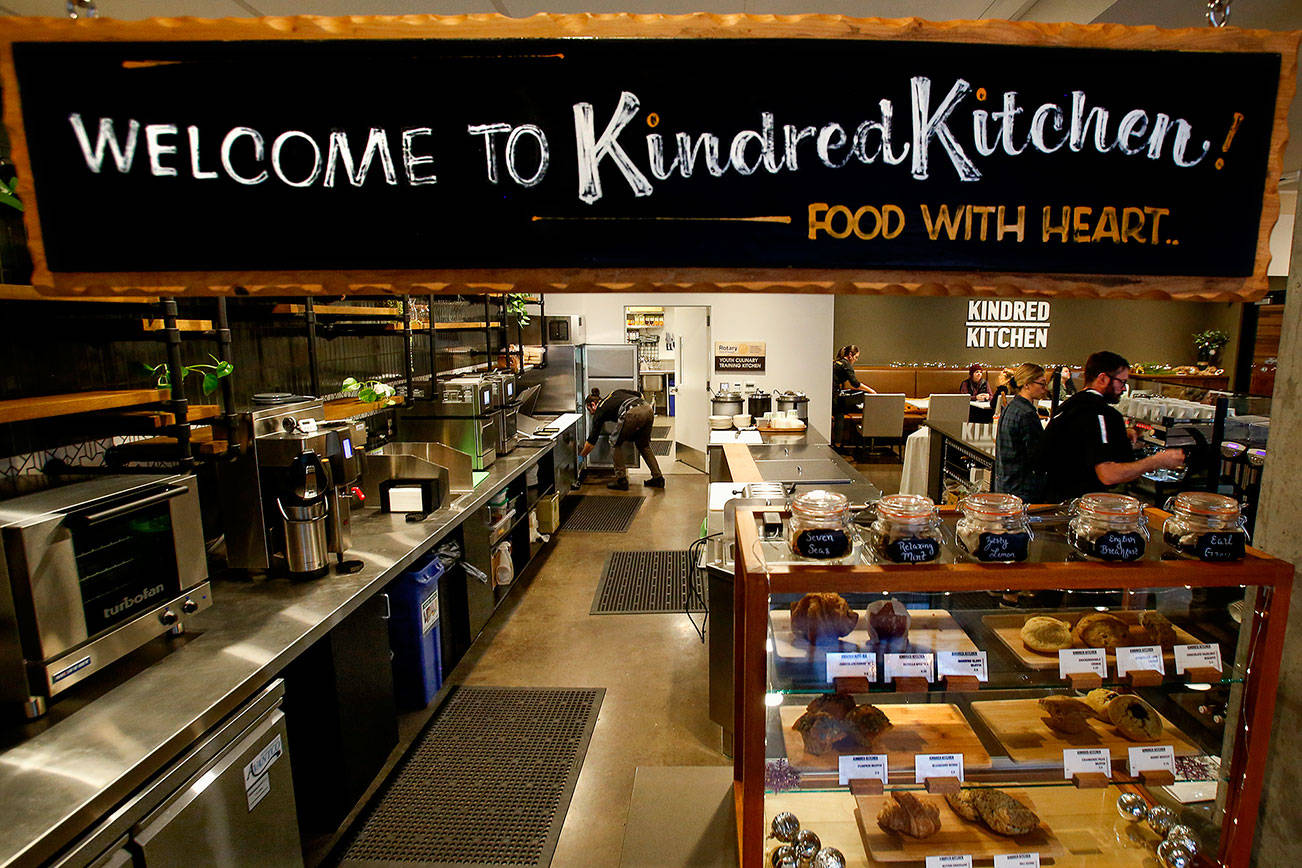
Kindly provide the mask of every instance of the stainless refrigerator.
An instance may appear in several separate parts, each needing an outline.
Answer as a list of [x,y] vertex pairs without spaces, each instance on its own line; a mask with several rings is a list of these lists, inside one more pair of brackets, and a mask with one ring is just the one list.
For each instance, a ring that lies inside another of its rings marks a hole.
[[[595,387],[603,397],[618,389],[638,390],[638,349],[637,344],[588,344],[585,348],[584,378],[581,393],[585,396]],[[606,469],[613,468],[612,448],[607,431],[602,433],[586,461],[588,467],[595,469]],[[640,459],[634,443],[623,443],[625,464],[630,470],[640,467]],[[608,422],[607,429],[613,425]]]

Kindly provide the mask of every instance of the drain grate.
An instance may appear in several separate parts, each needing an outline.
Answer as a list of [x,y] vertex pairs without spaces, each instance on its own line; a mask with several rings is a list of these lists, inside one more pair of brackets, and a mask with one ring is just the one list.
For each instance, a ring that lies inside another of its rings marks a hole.
[[627,531],[643,502],[642,496],[584,495],[579,497],[573,510],[562,526],[562,531],[605,533],[622,533]]
[[653,454],[657,456],[666,456],[670,455],[672,445],[672,441],[665,441],[653,440],[650,445]]
[[[682,613],[688,610],[685,606],[690,584],[695,578],[687,550],[679,551],[618,551],[610,553],[589,614]],[[695,600],[689,611],[704,611]]]
[[550,864],[604,695],[604,689],[459,687],[452,693],[386,784],[345,851],[340,865],[355,868],[400,863],[411,866],[529,866]]

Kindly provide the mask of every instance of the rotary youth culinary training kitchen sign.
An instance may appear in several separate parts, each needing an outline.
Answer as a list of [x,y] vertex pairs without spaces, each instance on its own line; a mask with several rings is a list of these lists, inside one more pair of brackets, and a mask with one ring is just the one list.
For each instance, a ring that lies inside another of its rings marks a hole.
[[[491,270],[747,269],[769,274],[804,269],[863,275],[911,273],[1181,277],[1225,291],[1265,278],[1262,243],[1279,160],[1277,101],[1291,94],[1296,35],[1233,36],[1189,31],[1105,39],[1095,28],[1036,29],[1000,22],[957,26],[815,18],[798,28],[690,16],[646,25],[621,17],[611,26],[560,16],[544,21],[417,19],[411,28],[302,19],[293,34],[267,20],[184,23],[51,22],[7,28],[6,117],[14,137],[40,278],[113,274],[239,276],[297,273],[487,273]],[[675,22],[688,38],[660,39]]]

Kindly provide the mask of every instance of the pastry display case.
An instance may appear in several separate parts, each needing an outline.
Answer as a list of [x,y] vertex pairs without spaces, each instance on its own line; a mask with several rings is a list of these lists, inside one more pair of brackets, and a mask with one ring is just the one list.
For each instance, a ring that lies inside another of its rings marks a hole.
[[984,561],[956,539],[957,511],[938,511],[939,556],[917,563],[893,562],[871,542],[882,528],[870,518],[852,527],[852,556],[832,561],[800,556],[774,527],[772,507],[737,509],[735,561],[735,791],[742,865],[747,866],[1032,866],[1248,866],[1268,747],[1293,568],[1248,546],[1235,561],[1204,561],[1170,549],[1162,532],[1167,513],[1147,508],[1140,550],[1118,560],[1088,559],[1069,543],[1069,516],[1034,514],[1016,528],[1020,559]]

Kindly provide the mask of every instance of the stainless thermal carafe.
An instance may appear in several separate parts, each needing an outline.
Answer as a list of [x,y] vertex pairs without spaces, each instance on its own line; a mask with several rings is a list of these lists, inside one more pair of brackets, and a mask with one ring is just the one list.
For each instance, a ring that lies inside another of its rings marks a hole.
[[307,451],[295,457],[289,469],[288,490],[276,499],[282,517],[288,570],[292,578],[305,579],[321,577],[328,569],[327,519],[329,510],[327,496],[330,486],[329,476],[324,465],[314,452]]

